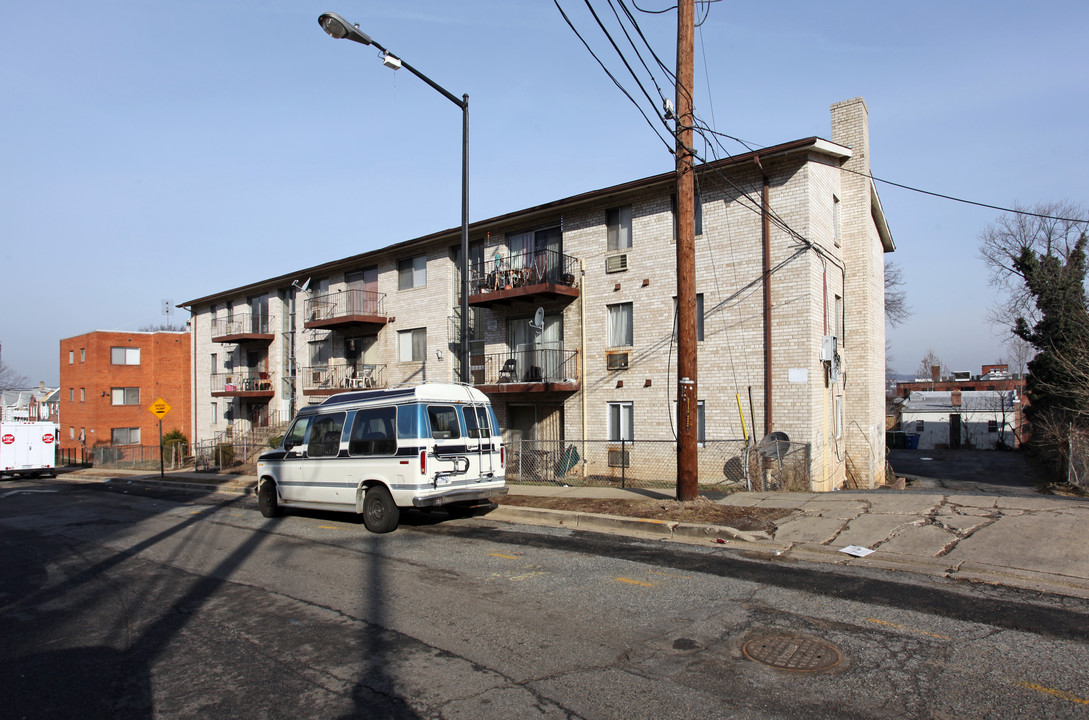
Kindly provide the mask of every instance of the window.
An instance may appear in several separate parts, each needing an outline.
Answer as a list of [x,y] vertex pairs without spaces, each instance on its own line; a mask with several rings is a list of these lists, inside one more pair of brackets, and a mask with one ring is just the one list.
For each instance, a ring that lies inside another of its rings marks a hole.
[[451,406],[428,406],[427,411],[431,429],[431,437],[435,439],[456,439],[461,437],[460,426],[455,408]]
[[312,417],[303,417],[296,420],[283,439],[283,446],[285,450],[291,450],[302,445],[306,438],[306,434],[311,422]]
[[115,428],[111,429],[111,444],[116,445],[138,445],[140,442],[140,427],[132,427],[130,428]]
[[74,402],[74,388],[70,388],[69,391],[69,400],[70,402]]
[[[704,445],[706,441],[705,416],[705,404],[703,400],[697,400],[697,441],[700,446]],[[674,411],[674,415],[676,419],[676,428],[679,432],[680,424],[679,409],[677,401],[673,401]]]
[[421,362],[425,361],[427,347],[426,340],[426,328],[418,328],[398,332],[398,357],[401,362]]
[[609,348],[622,347],[629,347],[633,345],[633,304],[629,302],[607,306],[608,314],[607,340]]
[[116,387],[111,389],[111,405],[140,405],[140,388],[136,387]]
[[617,208],[606,210],[607,238],[607,250],[620,250],[632,248],[632,209],[631,204]]
[[111,347],[111,364],[116,365],[140,365],[140,348],[122,347]]
[[916,433],[922,434],[924,430],[924,420],[916,420]]
[[211,424],[213,425],[218,424],[218,408],[216,402],[211,402]]
[[633,440],[633,402],[609,402],[608,407],[608,416],[607,423],[608,441],[613,442],[629,442]]
[[485,438],[490,436],[490,421],[485,407],[481,406],[466,406],[463,413],[467,430],[467,436],[473,438]]
[[360,410],[356,412],[349,441],[349,454],[354,456],[379,455],[391,455],[397,452],[396,431],[396,409],[392,407]]
[[998,433],[998,421],[994,419],[988,421],[988,433]]
[[[704,341],[704,294],[698,293],[696,297],[697,327],[697,341]],[[678,311],[677,302],[677,298],[674,297],[674,317],[676,320]],[[676,322],[674,322],[674,340],[677,336]]]
[[70,426],[69,431],[69,439],[73,441],[75,437],[74,426]]
[[68,356],[68,360],[69,364],[74,364],[74,352],[73,350],[69,350]]
[[[695,191],[694,212],[694,233],[697,237],[702,234],[702,199],[699,190]],[[673,241],[676,242],[677,234],[677,199],[675,193],[671,197],[671,209],[673,220]]]
[[80,402],[85,402],[86,397],[85,388],[80,388]]
[[211,353],[210,358],[210,368],[211,374],[216,374],[218,371],[218,362],[217,353]]
[[307,447],[307,457],[336,457],[339,453],[341,438],[345,416],[344,412],[316,417],[313,421]]
[[426,286],[426,256],[418,256],[418,257],[402,259],[398,261],[398,289],[402,290]]
[[841,243],[841,225],[840,204],[840,200],[837,195],[833,195],[833,221],[834,243],[835,247],[840,247]]
[[80,348],[80,361],[81,363],[85,362],[86,358],[86,352],[85,348]]

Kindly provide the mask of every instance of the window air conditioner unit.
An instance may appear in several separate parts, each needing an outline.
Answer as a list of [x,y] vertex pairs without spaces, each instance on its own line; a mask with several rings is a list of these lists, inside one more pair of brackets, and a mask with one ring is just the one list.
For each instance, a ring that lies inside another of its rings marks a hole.
[[607,364],[607,370],[621,370],[628,369],[629,365],[629,352],[624,351],[622,352],[607,352],[606,356]]
[[614,273],[628,270],[627,253],[609,256],[606,259],[605,267],[606,273]]

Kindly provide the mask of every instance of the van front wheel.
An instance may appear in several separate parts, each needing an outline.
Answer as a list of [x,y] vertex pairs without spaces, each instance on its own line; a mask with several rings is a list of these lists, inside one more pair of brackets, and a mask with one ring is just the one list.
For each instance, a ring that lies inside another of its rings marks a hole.
[[276,486],[274,482],[270,480],[262,484],[258,493],[258,503],[261,514],[267,518],[272,518],[276,517],[280,514]]
[[399,518],[399,509],[394,502],[390,493],[384,485],[375,485],[366,491],[363,504],[363,521],[366,528],[373,533],[387,533],[397,529]]

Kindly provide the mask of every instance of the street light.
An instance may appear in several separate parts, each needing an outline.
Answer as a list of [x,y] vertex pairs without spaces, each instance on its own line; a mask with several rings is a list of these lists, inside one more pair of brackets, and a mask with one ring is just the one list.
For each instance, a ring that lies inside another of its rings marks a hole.
[[368,35],[336,13],[327,12],[318,17],[319,24],[326,33],[335,39],[346,39],[365,45],[372,45],[383,53],[383,64],[393,69],[403,67],[422,80],[460,108],[463,114],[462,159],[461,272],[462,277],[460,299],[461,321],[461,382],[470,383],[469,350],[469,315],[468,300],[469,278],[468,245],[468,104],[469,96],[465,93],[460,100],[454,95],[406,62],[391,53]]

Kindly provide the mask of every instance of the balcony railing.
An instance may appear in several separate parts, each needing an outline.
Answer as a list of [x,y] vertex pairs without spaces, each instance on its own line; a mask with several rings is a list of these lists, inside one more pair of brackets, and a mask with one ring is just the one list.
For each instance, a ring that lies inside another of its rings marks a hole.
[[300,368],[298,377],[304,394],[311,395],[326,395],[351,390],[386,387],[386,380],[384,376],[385,365],[364,363],[352,364],[331,363],[324,365],[319,365]]
[[544,250],[536,252],[521,253],[470,268],[470,304],[485,305],[508,298],[532,296],[550,296],[556,298],[573,298],[579,295],[578,283],[579,279],[578,259],[552,250]]
[[488,392],[576,391],[580,386],[579,375],[578,354],[576,350],[538,346],[512,350],[507,352],[473,356],[470,361],[471,373],[474,385],[481,386]]
[[240,369],[227,372],[215,373],[211,375],[211,392],[212,396],[252,397],[257,398],[274,396],[275,392],[275,386],[272,376],[269,372],[247,369]]
[[306,319],[304,325],[308,328],[333,327],[340,325],[363,324],[373,324],[384,325],[389,321],[385,306],[385,293],[355,289],[326,294],[307,299],[305,306]]
[[247,314],[234,316],[230,318],[215,318],[211,324],[211,338],[213,342],[236,342],[250,340],[271,341],[274,337],[269,327],[269,317],[265,315],[254,315]]

